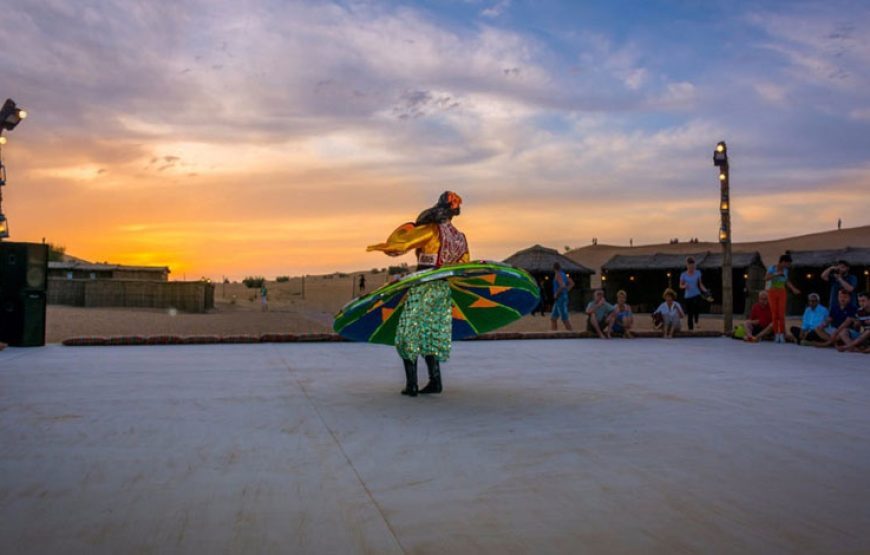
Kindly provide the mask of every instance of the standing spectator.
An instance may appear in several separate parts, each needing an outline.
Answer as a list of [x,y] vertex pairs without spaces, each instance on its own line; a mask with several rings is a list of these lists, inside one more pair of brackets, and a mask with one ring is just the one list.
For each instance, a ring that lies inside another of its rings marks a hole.
[[364,295],[366,288],[366,281],[365,276],[361,274],[359,278],[359,291],[360,295]]
[[633,325],[633,315],[631,307],[627,303],[627,293],[623,290],[617,291],[617,299],[615,307],[607,318],[607,325],[605,329],[605,334],[609,339],[613,333],[620,334],[627,338],[632,338],[631,329]]
[[749,319],[745,323],[746,334],[744,340],[751,342],[757,342],[772,332],[773,327],[772,322],[772,316],[769,301],[769,297],[766,291],[760,291],[758,301],[752,307]]
[[824,341],[820,346],[825,347],[834,345],[841,333],[851,325],[852,321],[856,314],[857,310],[850,302],[851,296],[845,289],[841,289],[838,294],[838,302],[830,308],[826,327],[820,334]]
[[534,309],[531,314],[534,315],[539,312],[542,317],[547,313],[546,288],[546,283],[543,278],[539,278],[536,280],[539,288],[539,302]]
[[785,317],[787,296],[786,287],[790,288],[795,295],[799,295],[800,291],[788,280],[789,270],[792,260],[791,256],[787,253],[780,256],[778,263],[769,267],[766,274],[766,289],[769,296],[773,321],[774,343],[785,343]]
[[702,282],[701,271],[696,269],[696,263],[693,257],[687,257],[686,262],[687,270],[681,273],[679,286],[684,292],[684,301],[687,318],[687,322],[689,331],[693,330],[695,324],[699,324],[700,303],[702,299],[702,293],[709,294],[709,292]]
[[557,261],[553,266],[554,273],[553,288],[553,310],[551,316],[551,329],[555,331],[558,326],[557,321],[560,317],[564,325],[567,330],[572,330],[568,310],[568,293],[575,285],[573,281],[561,268],[560,264]]
[[820,277],[831,284],[829,303],[828,308],[831,309],[838,301],[838,293],[842,288],[850,293],[850,303],[857,308],[857,288],[858,280],[857,276],[850,274],[850,266],[848,262],[840,259],[837,263],[824,270]]
[[858,294],[858,299],[861,307],[853,318],[853,324],[849,331],[848,338],[844,335],[842,338],[844,345],[836,347],[841,352],[858,350],[863,347],[863,352],[870,352],[870,294],[867,292],[862,292]]
[[685,314],[680,304],[676,300],[677,294],[673,289],[669,288],[663,293],[664,302],[656,309],[655,313],[661,315],[662,319],[663,338],[674,338],[674,333],[681,330],[681,319]]
[[588,303],[585,311],[587,315],[587,331],[593,331],[597,334],[599,338],[606,339],[603,330],[607,324],[607,318],[614,309],[613,305],[607,302],[604,294],[604,290],[599,288],[595,290],[593,300]]
[[796,344],[807,345],[825,341],[821,334],[826,326],[829,315],[827,308],[820,304],[820,299],[819,295],[815,293],[811,293],[808,297],[808,305],[803,314],[802,323],[800,327],[795,326],[791,328],[791,334]]
[[268,311],[268,291],[264,281],[261,286],[259,294],[261,302],[261,311],[264,312]]

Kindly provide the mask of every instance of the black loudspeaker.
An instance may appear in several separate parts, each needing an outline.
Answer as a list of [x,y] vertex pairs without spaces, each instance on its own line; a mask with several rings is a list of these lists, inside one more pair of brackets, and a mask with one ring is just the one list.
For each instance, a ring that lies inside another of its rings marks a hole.
[[43,346],[45,342],[45,331],[46,323],[48,246],[43,244],[0,242],[0,340],[13,346]]

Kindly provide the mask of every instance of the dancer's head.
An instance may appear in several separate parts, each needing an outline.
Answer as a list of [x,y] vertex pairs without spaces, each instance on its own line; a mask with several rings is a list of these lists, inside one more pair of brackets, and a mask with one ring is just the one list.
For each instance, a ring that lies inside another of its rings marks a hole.
[[449,221],[455,216],[460,215],[460,207],[462,200],[459,195],[451,191],[445,191],[439,198],[437,204],[421,213],[416,220],[415,225],[421,225],[435,223],[443,223]]

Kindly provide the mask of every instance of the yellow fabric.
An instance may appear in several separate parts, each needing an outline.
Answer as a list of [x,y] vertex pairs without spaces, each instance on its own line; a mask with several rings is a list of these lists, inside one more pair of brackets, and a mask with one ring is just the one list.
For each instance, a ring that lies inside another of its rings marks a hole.
[[[411,223],[406,223],[395,230],[388,238],[386,242],[368,246],[366,251],[381,251],[392,256],[399,256],[413,249],[419,249],[424,254],[438,254],[441,245],[438,224],[428,224],[417,226]],[[470,254],[467,250],[457,263],[466,263],[470,261]]]

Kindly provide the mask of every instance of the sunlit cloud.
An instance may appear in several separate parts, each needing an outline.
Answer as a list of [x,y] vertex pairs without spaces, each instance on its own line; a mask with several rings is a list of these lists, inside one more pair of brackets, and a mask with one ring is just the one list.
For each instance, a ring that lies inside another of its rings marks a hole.
[[870,86],[870,45],[860,30],[870,24],[870,9],[861,2],[797,3],[781,14],[743,2],[700,18],[693,9],[671,6],[652,20],[626,20],[622,10],[569,3],[533,7],[522,2],[486,1],[433,5],[355,2],[231,3],[223,0],[131,5],[121,0],[69,4],[45,0],[23,3],[0,0],[4,15],[17,22],[0,36],[0,65],[7,93],[32,111],[3,149],[10,176],[3,203],[16,239],[59,241],[73,254],[89,259],[173,266],[173,276],[301,273],[384,266],[390,261],[363,249],[432,204],[443,189],[458,190],[467,201],[460,222],[476,256],[499,259],[534,243],[578,246],[593,237],[615,243],[664,241],[673,237],[716,238],[718,188],[710,157],[716,141],[727,138],[733,158],[735,238],[746,240],[825,229],[838,218],[867,224],[869,177],[864,144],[870,131],[866,91]]

